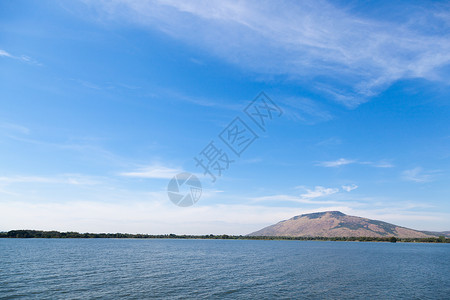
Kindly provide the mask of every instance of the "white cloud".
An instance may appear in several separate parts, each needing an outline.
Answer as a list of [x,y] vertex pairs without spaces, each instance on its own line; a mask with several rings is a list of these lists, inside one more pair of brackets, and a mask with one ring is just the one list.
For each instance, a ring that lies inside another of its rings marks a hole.
[[[30,132],[29,128],[19,125],[11,123],[0,123],[0,127],[1,129],[5,129],[8,131],[17,132],[23,134],[29,134]],[[0,53],[1,55],[1,51]]]
[[54,178],[43,177],[35,176],[13,176],[9,177],[3,176],[4,177],[0,177],[0,183],[4,184],[21,183],[51,183],[55,181]]
[[62,203],[11,201],[0,201],[0,230],[27,229],[91,232],[117,232],[163,234],[173,233],[178,234],[246,234],[297,215],[321,211],[330,211],[337,210],[347,214],[391,222],[398,225],[411,227],[416,229],[443,230],[450,225],[450,218],[448,214],[423,212],[413,212],[400,208],[391,207],[378,209],[356,209],[348,206],[338,205],[324,205],[306,209],[299,207],[270,207],[255,205],[218,205],[204,206],[198,205],[181,209],[168,201],[165,193],[156,193],[147,201],[135,201],[131,199],[127,202],[117,203],[82,201],[73,201]]
[[334,137],[332,137],[321,141],[316,144],[318,146],[334,146],[342,144],[342,140],[340,138]]
[[15,56],[4,50],[0,49],[0,57],[6,57],[19,60],[23,62],[41,66],[42,64],[29,57],[25,55]]
[[313,189],[315,190],[306,189],[307,192],[303,194],[299,195],[304,199],[312,199],[320,197],[328,196],[339,192],[339,189],[335,188],[326,188],[322,186],[317,186]]
[[412,169],[403,171],[402,173],[402,177],[404,180],[411,181],[419,183],[431,182],[438,171],[426,171],[421,168],[422,167],[417,167]]
[[153,165],[141,168],[135,171],[127,172],[120,173],[121,176],[132,177],[143,178],[166,179],[170,179],[174,176],[184,171],[181,170],[183,169],[177,168],[170,168],[156,164],[154,165]]
[[355,184],[350,184],[352,185],[343,185],[342,188],[344,190],[348,192],[349,192],[358,188],[359,187]]
[[248,199],[252,202],[257,202],[276,201],[284,201],[295,202],[299,202],[300,198],[297,196],[282,194],[275,194],[277,195],[272,195],[256,197],[251,197]]
[[[153,188],[154,192],[147,192],[148,188],[138,189],[130,189],[120,188],[106,180],[100,185],[91,186],[81,189],[77,186],[52,186],[50,193],[34,193],[35,188],[27,190],[20,186],[19,192],[25,195],[4,193],[1,182],[20,183],[27,182],[47,184],[58,180],[67,182],[78,177],[66,175],[61,178],[40,177],[0,178],[0,193],[4,194],[0,202],[0,230],[21,229],[33,229],[90,232],[107,232],[199,234],[246,234],[266,226],[303,213],[332,210],[339,210],[345,213],[384,220],[388,219],[399,225],[409,225],[416,228],[439,228],[449,223],[450,218],[439,217],[423,211],[426,206],[422,203],[402,204],[387,202],[377,204],[372,201],[353,201],[345,194],[346,199],[339,200],[338,189],[319,186],[307,190],[301,196],[275,195],[250,199],[238,195],[234,196],[215,189],[205,189],[200,202],[191,207],[182,208],[171,204],[164,187]],[[258,201],[291,201],[294,205],[259,205]],[[242,202],[242,204],[215,204],[218,200],[232,198]],[[413,213],[419,206],[421,213]],[[77,180],[71,184],[80,184]],[[410,223],[401,223],[406,219]],[[326,198],[333,195],[332,199]]]
[[182,208],[175,206],[167,199],[167,195],[161,194],[161,201],[134,202],[118,203],[91,202],[85,201],[74,201],[63,203],[31,203],[15,201],[11,202],[0,202],[0,230],[25,229],[31,229],[89,232],[118,232],[164,234],[172,233],[181,234],[246,234],[257,230],[265,226],[293,216],[301,212],[297,209],[282,207],[268,207],[253,205],[223,205],[197,206]]
[[0,49],[0,56],[8,57],[12,57],[13,56],[4,50]]
[[372,166],[379,168],[393,168],[394,166],[393,164],[387,161],[381,161],[379,162],[371,163]]
[[299,203],[306,204],[335,204],[339,203],[338,201],[328,200],[314,200],[314,198],[302,197],[297,196],[293,195],[281,194],[276,194],[278,195],[273,195],[257,197],[252,197],[244,200],[250,200],[250,202],[279,202],[283,201]]
[[[161,31],[188,44],[204,49],[231,63],[262,74],[275,75],[281,74],[300,80],[314,78],[317,83],[313,88],[321,91],[349,106],[355,106],[388,87],[397,80],[407,78],[420,78],[449,82],[442,68],[450,63],[450,40],[442,21],[450,15],[444,4],[418,7],[409,6],[403,18],[395,20],[386,20],[383,11],[375,18],[364,17],[345,7],[338,7],[335,2],[319,1],[285,2],[237,1],[156,1],[148,2],[123,0],[111,2],[89,1],[98,8],[99,14],[107,19],[116,18]],[[332,86],[323,82],[335,82]]]
[[350,164],[356,163],[356,161],[355,160],[351,160],[342,158],[339,159],[334,161],[327,161],[318,163],[319,166],[328,167],[337,167]]
[[302,189],[306,191],[298,196],[294,195],[280,194],[264,196],[257,197],[253,197],[248,199],[252,202],[277,201],[284,201],[300,203],[307,204],[336,204],[341,202],[334,200],[319,200],[316,198],[321,198],[335,194],[339,192],[339,188],[328,188],[321,186],[315,186],[314,189],[309,189],[303,186],[299,186],[295,189]]
[[281,97],[277,100],[282,104],[285,115],[289,118],[306,122],[311,124],[314,123],[331,120],[333,116],[330,112],[321,105],[319,101],[315,101],[311,99],[303,97]]
[[10,177],[4,176],[0,177],[0,185],[5,185],[27,183],[32,183],[55,184],[82,185],[95,185],[101,183],[100,179],[95,177],[91,176],[76,174],[65,174],[61,175],[57,175],[52,177],[36,176],[8,176]]
[[316,165],[326,167],[338,167],[351,164],[367,165],[378,168],[390,168],[394,167],[394,165],[384,160],[377,162],[365,161],[361,161],[350,159],[341,158],[333,161],[328,161],[320,162]]

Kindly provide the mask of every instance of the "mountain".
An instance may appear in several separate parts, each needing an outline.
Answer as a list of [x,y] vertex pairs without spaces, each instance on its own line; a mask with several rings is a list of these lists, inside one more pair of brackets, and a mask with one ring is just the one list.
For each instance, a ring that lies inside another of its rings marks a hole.
[[423,233],[435,236],[443,236],[449,238],[450,238],[450,231],[444,231],[440,232],[432,231],[422,231]]
[[394,236],[400,238],[419,238],[436,237],[436,235],[407,228],[380,221],[354,216],[350,216],[338,211],[327,211],[296,216],[292,218],[264,228],[258,231],[249,234],[249,236],[282,236],[305,237],[389,237]]

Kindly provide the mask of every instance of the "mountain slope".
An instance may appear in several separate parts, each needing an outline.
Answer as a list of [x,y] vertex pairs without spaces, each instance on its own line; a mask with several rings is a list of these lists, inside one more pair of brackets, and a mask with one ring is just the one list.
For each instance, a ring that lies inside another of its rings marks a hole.
[[253,236],[287,236],[310,237],[385,237],[394,236],[400,238],[419,238],[436,237],[434,235],[380,221],[353,216],[349,216],[337,211],[322,212],[300,215],[292,218],[264,228],[248,235]]
[[435,236],[443,236],[449,238],[450,238],[450,231],[444,231],[440,232],[436,231],[422,231],[423,233]]

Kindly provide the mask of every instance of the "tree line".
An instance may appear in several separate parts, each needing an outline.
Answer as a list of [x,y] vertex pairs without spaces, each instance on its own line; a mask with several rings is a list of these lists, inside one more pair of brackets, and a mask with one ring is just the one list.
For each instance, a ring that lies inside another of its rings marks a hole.
[[450,243],[450,239],[443,236],[426,238],[399,238],[391,236],[389,237],[300,237],[278,236],[256,236],[226,235],[227,234],[219,235],[187,235],[165,234],[159,235],[139,234],[117,233],[88,233],[68,232],[50,231],[28,230],[12,230],[7,232],[0,232],[0,238],[112,238],[143,239],[223,239],[246,240],[293,240],[308,241],[312,240],[321,241],[348,241],[371,242],[414,242],[437,243]]

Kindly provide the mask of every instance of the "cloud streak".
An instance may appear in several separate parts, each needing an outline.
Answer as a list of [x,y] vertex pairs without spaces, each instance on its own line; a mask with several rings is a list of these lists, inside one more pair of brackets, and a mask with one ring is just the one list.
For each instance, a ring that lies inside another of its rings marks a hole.
[[[190,45],[206,50],[231,63],[260,74],[275,75],[284,75],[294,80],[315,79],[316,84],[313,88],[350,107],[363,103],[398,80],[408,78],[418,78],[448,82],[448,76],[441,71],[450,61],[450,38],[442,20],[449,20],[450,13],[445,4],[425,5],[418,8],[402,3],[403,11],[408,12],[401,20],[391,20],[382,11],[375,17],[364,16],[356,10],[325,1],[280,2],[260,1],[159,1],[145,2],[122,0],[111,2],[90,2],[98,11],[98,16],[120,19],[163,32]],[[428,22],[419,22],[425,18]]]
[[167,201],[164,193],[154,194],[153,201],[139,201],[131,200],[121,203],[82,201],[72,201],[63,203],[49,202],[0,201],[0,225],[3,230],[34,228],[45,230],[76,231],[81,232],[117,232],[163,234],[247,234],[296,215],[320,211],[338,210],[348,214],[392,222],[399,225],[425,230],[444,230],[450,223],[449,214],[445,213],[416,212],[397,207],[390,207],[363,209],[345,205],[324,205],[307,209],[299,207],[269,207],[257,205],[225,205],[195,206],[188,208],[180,208]]
[[102,183],[99,179],[92,176],[81,175],[79,174],[64,174],[60,175],[51,177],[37,176],[4,176],[0,177],[0,185],[6,185],[27,183],[50,184],[57,184],[80,185],[96,185]]
[[352,185],[344,185],[343,184],[342,189],[347,192],[351,192],[351,191],[356,189],[359,187],[355,184],[350,184]]
[[[306,188],[304,186],[300,186],[295,188],[305,189],[305,192],[297,196],[293,195],[281,194],[250,198],[250,200],[255,202],[268,201],[284,201],[300,203],[307,204],[335,204],[342,203],[342,201],[332,199],[320,200],[320,198],[326,198],[340,192],[340,188],[332,188],[320,186],[316,186],[312,189]],[[357,188],[355,184],[347,186],[342,186],[342,190],[349,192]]]
[[333,161],[326,161],[320,162],[315,165],[323,167],[334,168],[352,164],[367,165],[378,168],[390,168],[394,167],[394,165],[386,161],[373,162],[369,161],[360,161],[352,159],[341,158]]
[[0,57],[7,57],[12,58],[13,56],[4,50],[0,49]]
[[4,50],[0,49],[0,57],[4,57],[13,59],[20,60],[20,61],[36,65],[41,66],[42,64],[29,57],[25,55],[15,56]]
[[334,161],[327,161],[321,162],[317,164],[318,166],[327,167],[338,167],[351,164],[356,163],[356,161],[342,158],[339,159]]
[[306,199],[312,199],[327,196],[334,194],[339,192],[339,189],[335,188],[326,188],[322,186],[317,186],[312,190],[310,189],[306,189],[307,192],[303,194],[300,195],[301,198]]
[[418,183],[424,183],[433,181],[435,176],[438,171],[426,171],[422,169],[424,168],[418,167],[412,169],[406,170],[402,172],[402,176],[403,180],[410,181]]
[[148,167],[139,168],[138,170],[129,172],[123,172],[119,174],[119,175],[127,177],[146,178],[157,179],[170,179],[174,176],[184,171],[181,170],[183,169],[177,168],[171,168],[159,165],[155,164],[157,165],[146,166]]
[[0,129],[4,129],[7,132],[11,131],[11,132],[23,134],[28,134],[30,133],[30,129],[24,126],[16,124],[10,123],[0,123]]

